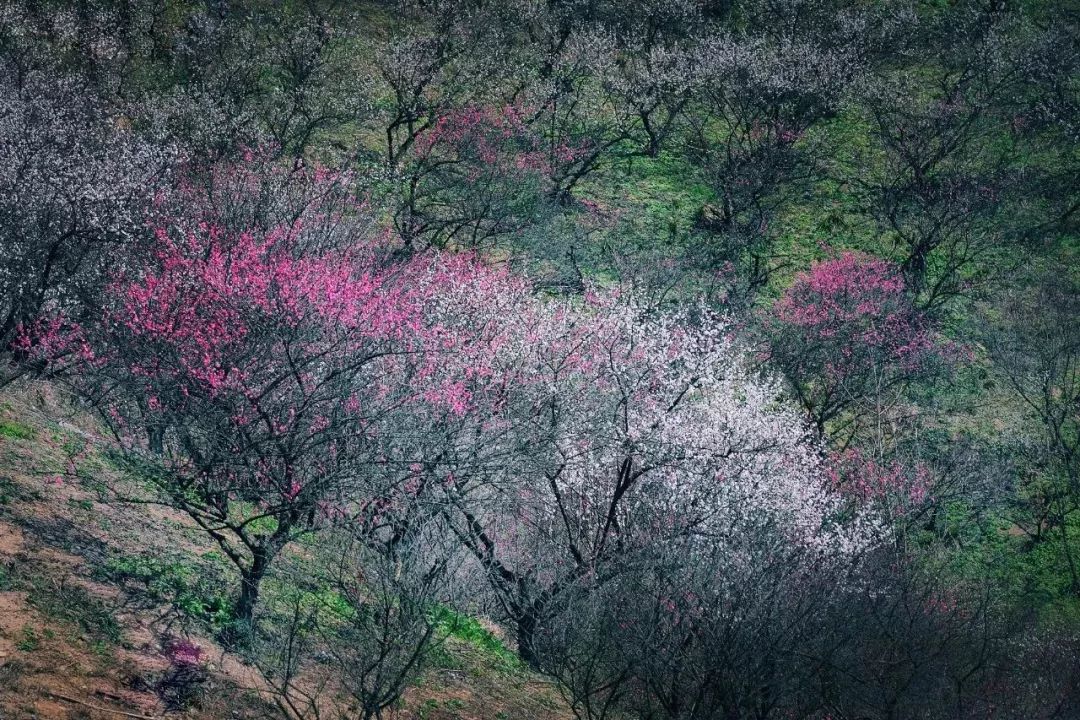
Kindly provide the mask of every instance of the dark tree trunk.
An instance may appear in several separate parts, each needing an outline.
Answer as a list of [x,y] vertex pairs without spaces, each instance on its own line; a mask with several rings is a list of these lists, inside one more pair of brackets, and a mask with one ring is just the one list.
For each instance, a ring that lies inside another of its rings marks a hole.
[[153,424],[148,426],[147,430],[148,434],[148,444],[150,452],[160,456],[163,452],[164,438],[164,426],[157,424]]
[[241,570],[241,587],[234,606],[233,621],[224,634],[224,639],[227,645],[233,645],[242,644],[250,634],[252,627],[254,612],[259,596],[261,582],[266,573],[273,555],[266,546],[261,546],[254,550],[251,565],[247,568]]
[[535,610],[530,608],[524,612],[516,619],[518,652],[520,658],[533,670],[539,670],[539,658],[536,653],[535,646],[535,636],[537,625],[537,614]]

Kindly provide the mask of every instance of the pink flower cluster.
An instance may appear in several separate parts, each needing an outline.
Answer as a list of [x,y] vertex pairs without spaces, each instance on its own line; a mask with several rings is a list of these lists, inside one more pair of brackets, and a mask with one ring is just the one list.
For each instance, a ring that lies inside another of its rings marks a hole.
[[857,449],[849,449],[841,453],[834,453],[826,473],[834,490],[861,503],[883,502],[895,514],[902,515],[910,509],[929,500],[933,485],[933,477],[929,468],[921,463],[909,468],[895,460],[886,464],[869,457]]
[[829,378],[837,381],[885,363],[907,371],[916,370],[937,353],[937,342],[926,321],[912,304],[898,268],[890,262],[857,252],[843,252],[838,256],[816,263],[807,271],[799,274],[785,293],[773,306],[774,322],[778,334],[799,345],[800,359],[807,367],[817,367]]
[[471,161],[477,163],[474,180],[482,173],[495,172],[503,176],[520,178],[528,175],[549,176],[557,164],[571,163],[590,152],[588,144],[548,143],[529,123],[530,109],[510,104],[499,107],[470,106],[450,111],[439,117],[428,131],[418,137],[415,144],[415,152],[422,161],[431,164]]
[[203,661],[204,650],[199,646],[191,641],[186,639],[173,639],[167,643],[166,652],[171,662],[175,665],[183,665],[196,666],[200,665]]
[[44,361],[54,365],[69,358],[79,362],[92,362],[95,358],[95,354],[82,329],[78,324],[69,320],[61,313],[46,312],[32,322],[20,325],[16,328],[15,339],[12,345],[13,349],[34,359]]
[[158,349],[151,368],[138,359],[130,368],[135,375],[169,374],[182,376],[214,393],[227,386],[235,390],[252,389],[250,348],[275,336],[266,332],[273,325],[281,335],[300,335],[318,329],[319,342],[334,342],[340,352],[366,339],[400,336],[415,323],[416,304],[410,302],[408,289],[385,290],[370,256],[353,250],[304,256],[297,247],[300,227],[274,228],[262,235],[249,232],[233,235],[216,226],[201,224],[197,229],[175,239],[162,227],[155,231],[159,243],[152,265],[137,274],[118,274],[110,289],[119,304],[110,311],[110,320]]

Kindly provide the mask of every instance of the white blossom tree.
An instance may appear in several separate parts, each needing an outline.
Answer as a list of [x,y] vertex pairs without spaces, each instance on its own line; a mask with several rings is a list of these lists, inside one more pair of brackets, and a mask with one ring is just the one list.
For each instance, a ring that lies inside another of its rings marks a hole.
[[567,596],[601,586],[651,560],[657,547],[677,543],[718,547],[739,532],[776,526],[785,542],[837,560],[860,550],[876,536],[870,517],[840,522],[845,503],[829,491],[820,453],[798,416],[782,404],[778,385],[760,379],[746,363],[724,320],[702,308],[670,314],[616,293],[593,293],[582,304],[534,301],[506,316],[479,355],[464,352],[450,362],[463,361],[470,407],[416,467],[417,476],[436,477],[453,531],[487,572],[496,599],[515,628],[522,657],[535,665],[534,632]]
[[91,306],[118,248],[129,244],[142,227],[144,214],[157,184],[168,165],[168,154],[137,139],[123,124],[123,120],[85,90],[82,78],[60,74],[59,68],[13,56],[0,56],[0,245],[5,262],[0,265],[0,349],[9,349],[19,326],[32,322],[47,304],[77,316]]

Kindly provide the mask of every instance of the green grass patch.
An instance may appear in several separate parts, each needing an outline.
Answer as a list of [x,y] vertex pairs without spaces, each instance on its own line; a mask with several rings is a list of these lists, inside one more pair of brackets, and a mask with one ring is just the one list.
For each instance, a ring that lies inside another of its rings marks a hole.
[[[496,636],[482,625],[476,618],[466,615],[446,606],[439,606],[434,613],[434,620],[442,637],[457,640],[466,644],[477,650],[489,659],[493,667],[503,671],[516,671],[522,669],[521,659]],[[449,653],[445,648],[441,648],[442,654]],[[440,657],[434,660],[439,663]]]
[[264,610],[281,616],[282,621],[298,607],[304,613],[313,613],[319,620],[331,626],[341,623],[348,623],[357,618],[358,609],[342,594],[329,585],[329,579],[323,578],[309,582],[299,583],[295,582],[295,575],[288,571],[276,573],[264,579],[260,593]]
[[93,509],[93,501],[86,499],[80,499],[70,498],[67,500],[69,507],[86,512],[91,512]]
[[213,569],[204,564],[198,565],[178,558],[164,559],[147,555],[128,556],[123,555],[111,557],[97,573],[99,578],[136,589],[148,600],[170,604],[182,614],[207,626],[216,632],[228,626],[233,619],[232,597],[220,590],[226,584]]
[[16,648],[23,652],[34,652],[40,647],[40,639],[35,629],[31,626],[25,625],[21,631],[19,640],[16,643]]
[[34,438],[35,432],[31,427],[13,420],[7,419],[0,419],[0,436],[18,440],[29,440]]

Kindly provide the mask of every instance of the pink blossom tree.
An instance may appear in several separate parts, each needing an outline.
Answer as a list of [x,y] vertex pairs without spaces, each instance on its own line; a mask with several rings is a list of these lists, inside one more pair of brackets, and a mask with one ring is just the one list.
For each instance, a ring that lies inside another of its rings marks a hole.
[[111,392],[97,399],[106,405],[121,439],[135,423],[161,429],[165,453],[161,472],[152,474],[169,503],[185,511],[218,542],[243,575],[235,613],[241,623],[250,620],[261,579],[276,554],[288,543],[315,528],[317,503],[337,495],[354,475],[365,444],[365,426],[398,399],[397,387],[386,387],[380,403],[369,403],[356,395],[360,388],[385,386],[389,369],[378,360],[409,349],[396,343],[409,323],[417,322],[417,309],[405,292],[386,285],[386,278],[365,260],[340,252],[296,257],[297,228],[279,228],[265,235],[228,235],[211,225],[182,234],[157,230],[160,247],[149,268],[136,275],[123,275],[113,282],[115,305],[109,308],[93,375],[108,378]]
[[[818,430],[842,439],[857,429],[860,418],[884,404],[896,401],[888,394],[901,392],[914,380],[930,372],[945,355],[945,346],[939,341],[923,314],[914,307],[899,269],[887,261],[855,252],[845,252],[818,263],[796,276],[795,281],[773,305],[765,323],[769,345],[768,358],[788,379],[790,388]],[[837,421],[836,427],[826,428],[831,421]]]
[[934,478],[930,468],[924,464],[917,464],[909,468],[898,460],[885,461],[871,456],[856,448],[849,448],[841,453],[835,453],[831,456],[827,474],[833,488],[859,506],[877,506],[887,515],[898,517],[905,515],[929,502],[934,488]]
[[[386,527],[397,488],[409,475],[395,470],[406,465],[396,454],[402,444],[386,434],[392,416],[414,405],[430,406],[452,416],[463,413],[469,398],[461,382],[445,373],[443,357],[469,342],[469,325],[452,325],[444,302],[466,287],[497,286],[502,274],[469,257],[419,255],[400,263],[359,207],[344,215],[314,203],[297,206],[291,222],[233,231],[217,223],[238,217],[220,204],[193,205],[187,218],[156,217],[152,244],[139,263],[134,259],[114,273],[101,322],[80,329],[85,361],[75,382],[101,408],[131,458],[162,493],[144,500],[165,502],[185,512],[220,545],[242,576],[234,613],[240,626],[250,623],[261,581],[276,556],[290,542],[337,521],[352,521],[353,529]],[[151,428],[151,454],[143,452],[142,427]],[[27,337],[28,347],[48,348],[42,338]],[[207,197],[189,188],[184,198]]]

